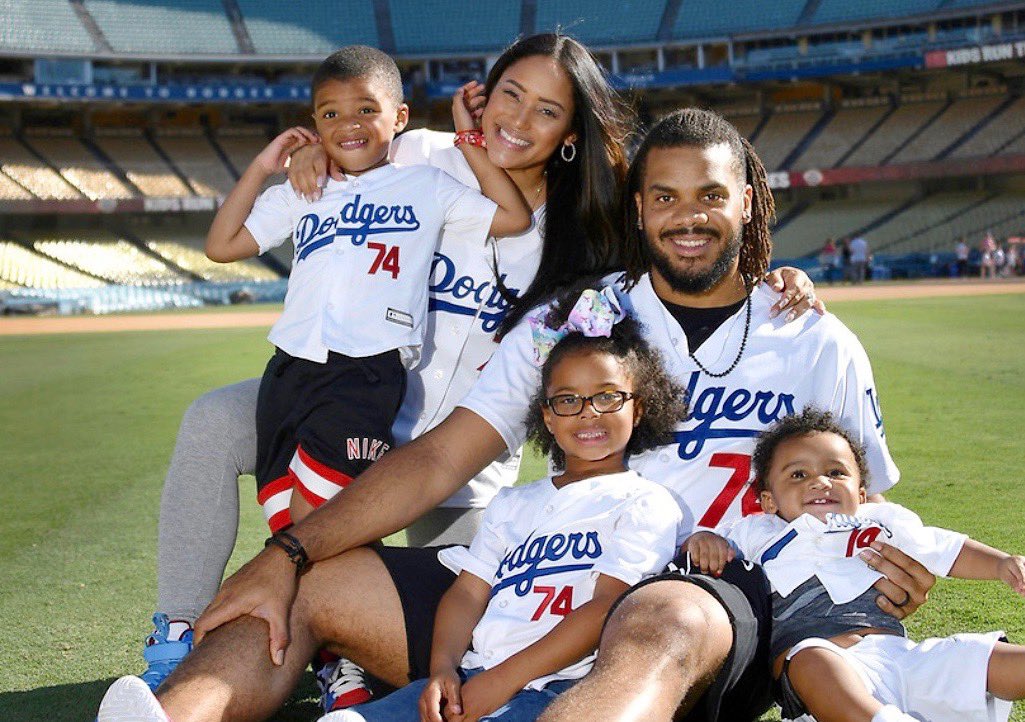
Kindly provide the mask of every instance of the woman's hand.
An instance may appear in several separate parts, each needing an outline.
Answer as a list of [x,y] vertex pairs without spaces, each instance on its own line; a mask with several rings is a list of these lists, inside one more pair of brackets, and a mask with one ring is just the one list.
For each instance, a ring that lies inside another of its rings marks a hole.
[[290,162],[287,170],[289,182],[298,196],[308,201],[314,201],[320,198],[329,173],[334,180],[343,180],[343,174],[329,159],[325,150],[319,143],[319,136],[315,144],[302,147],[292,153]]
[[812,308],[821,315],[825,313],[826,309],[825,304],[815,295],[815,287],[809,276],[802,270],[791,267],[782,267],[768,273],[765,277],[765,282],[777,292],[782,293],[782,297],[770,309],[770,317],[774,317],[786,311],[786,321],[790,322]]
[[467,83],[460,87],[453,96],[452,108],[454,125],[456,132],[480,128],[480,122],[486,102],[485,89],[484,85],[475,80]]
[[927,601],[929,590],[934,586],[936,579],[923,565],[893,546],[878,541],[872,543],[871,548],[863,551],[859,556],[868,566],[885,575],[872,586],[881,594],[875,599],[879,608],[899,620],[906,618]]

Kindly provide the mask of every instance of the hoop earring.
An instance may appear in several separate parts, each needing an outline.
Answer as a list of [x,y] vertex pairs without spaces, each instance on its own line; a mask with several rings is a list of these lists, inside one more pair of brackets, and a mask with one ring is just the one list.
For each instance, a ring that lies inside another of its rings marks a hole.
[[[575,159],[577,151],[574,142],[564,143],[560,150],[560,156],[563,161],[567,163],[571,163]],[[567,158],[567,148],[570,152]]]

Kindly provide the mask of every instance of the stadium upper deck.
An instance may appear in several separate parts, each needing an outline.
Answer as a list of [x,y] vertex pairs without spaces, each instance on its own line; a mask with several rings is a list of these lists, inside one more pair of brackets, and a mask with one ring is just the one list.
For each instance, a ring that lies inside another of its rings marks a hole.
[[[1021,3],[986,0],[859,0],[778,0],[771,4],[756,0],[732,0],[726,13],[720,0],[502,0],[489,6],[487,12],[465,12],[465,4],[448,0],[322,0],[300,6],[273,0],[41,0],[0,0],[0,53],[49,53],[90,57],[117,55],[174,56],[320,55],[344,44],[369,43],[402,56],[495,52],[521,34],[562,29],[595,46],[653,45],[684,41],[763,35],[805,33],[849,27],[938,22],[1020,9]],[[970,40],[968,30],[951,26],[923,32],[928,41]]]

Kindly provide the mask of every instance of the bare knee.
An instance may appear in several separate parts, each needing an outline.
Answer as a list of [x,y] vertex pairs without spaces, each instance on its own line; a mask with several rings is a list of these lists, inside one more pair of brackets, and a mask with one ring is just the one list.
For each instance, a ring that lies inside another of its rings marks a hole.
[[674,580],[649,584],[634,592],[624,599],[608,622],[601,643],[602,648],[615,646],[617,651],[624,646],[641,648],[645,654],[671,661],[692,670],[717,670],[725,660],[732,645],[732,628],[728,615],[719,602],[707,592],[694,585]]

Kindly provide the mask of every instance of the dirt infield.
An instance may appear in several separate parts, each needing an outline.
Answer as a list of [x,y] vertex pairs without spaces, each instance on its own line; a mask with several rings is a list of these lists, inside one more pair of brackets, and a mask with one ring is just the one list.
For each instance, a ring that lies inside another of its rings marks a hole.
[[[238,311],[226,312],[137,314],[102,316],[0,318],[0,336],[75,333],[257,327],[270,327],[280,314],[275,311],[255,310],[251,312]],[[907,298],[989,295],[1013,293],[1025,293],[1025,278],[984,282],[976,280],[935,280],[905,283],[889,282],[856,286],[819,286],[818,293],[826,302]]]

